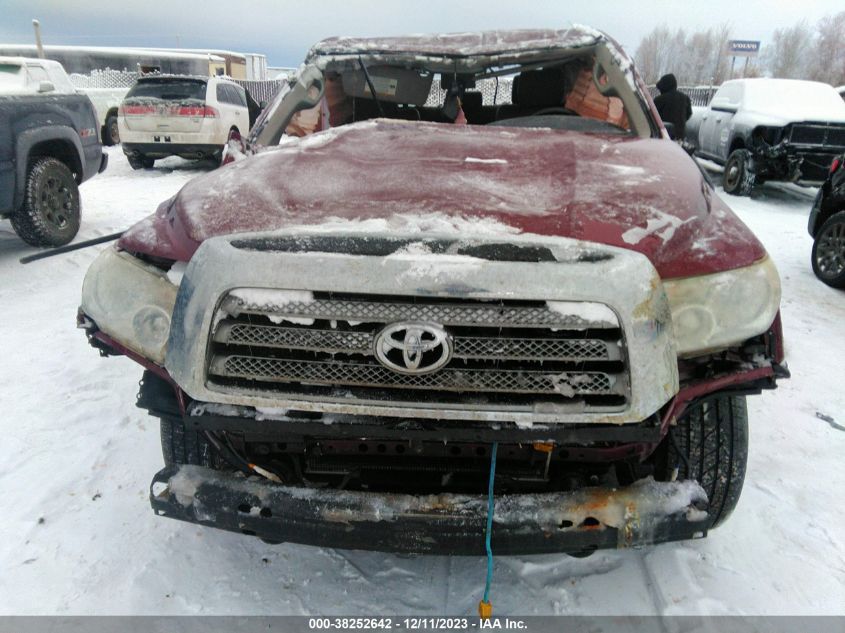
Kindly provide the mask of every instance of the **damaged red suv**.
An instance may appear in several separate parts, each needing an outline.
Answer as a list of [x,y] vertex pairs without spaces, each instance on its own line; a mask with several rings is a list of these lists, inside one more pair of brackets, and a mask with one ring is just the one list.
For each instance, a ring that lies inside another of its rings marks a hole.
[[193,180],[94,262],[85,279],[79,319],[93,345],[105,354],[124,354],[145,368],[137,404],[160,419],[165,467],[152,479],[151,502],[156,514],[281,541],[349,548],[461,554],[483,553],[489,493],[492,489],[492,547],[500,553],[559,552],[582,555],[604,548],[701,537],[732,513],[744,480],[748,440],[745,398],[784,378],[777,270],[761,244],[714,193],[713,186],[681,148],[670,141],[629,58],[605,34],[578,26],[567,30],[527,30],[367,39],[333,38],[313,46],[300,72],[258,119],[241,160]]

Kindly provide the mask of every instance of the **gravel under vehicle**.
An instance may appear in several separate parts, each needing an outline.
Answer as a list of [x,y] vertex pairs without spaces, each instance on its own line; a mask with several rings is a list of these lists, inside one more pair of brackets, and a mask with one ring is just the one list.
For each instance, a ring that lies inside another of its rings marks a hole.
[[581,556],[599,549],[701,537],[731,514],[743,486],[748,440],[745,398],[786,376],[779,313],[780,289],[777,271],[762,245],[715,194],[712,184],[682,148],[671,142],[631,61],[608,36],[583,26],[562,30],[521,30],[369,39],[333,38],[314,45],[298,75],[259,116],[241,159],[193,180],[95,260],[85,278],[78,323],[101,354],[124,354],[145,368],[136,404],[160,419],[165,467],[153,477],[150,500],[156,514],[280,541],[348,548],[466,554],[483,553],[490,478],[494,485],[492,544],[497,553],[558,552]]

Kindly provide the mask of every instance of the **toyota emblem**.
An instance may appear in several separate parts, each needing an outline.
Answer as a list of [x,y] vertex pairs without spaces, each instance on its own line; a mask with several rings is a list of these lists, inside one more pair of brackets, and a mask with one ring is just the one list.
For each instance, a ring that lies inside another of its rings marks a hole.
[[439,370],[450,361],[452,354],[452,341],[446,330],[436,324],[420,322],[402,322],[389,325],[375,337],[375,354],[381,364],[390,369],[399,373],[416,375],[429,373]]

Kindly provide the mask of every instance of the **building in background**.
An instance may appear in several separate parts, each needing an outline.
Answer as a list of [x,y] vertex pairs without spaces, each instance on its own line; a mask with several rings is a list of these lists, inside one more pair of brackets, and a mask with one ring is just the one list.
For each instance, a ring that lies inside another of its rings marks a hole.
[[[224,50],[151,48],[65,46],[43,46],[46,58],[60,62],[68,74],[75,73],[86,75],[94,71],[111,70],[137,72],[142,74],[159,73],[209,76],[226,75],[235,79],[263,81],[267,79],[266,55],[255,53],[246,54]],[[0,56],[39,57],[36,45],[0,44]]]
[[[68,74],[76,73],[86,75],[93,71],[110,70],[137,72],[144,74],[156,72],[170,74],[200,75],[205,76],[217,74],[220,68],[226,69],[226,60],[222,57],[203,52],[174,51],[162,49],[111,47],[55,46],[43,46],[46,58],[60,62]],[[22,45],[0,44],[0,55],[28,57],[38,57],[38,53],[35,45]]]

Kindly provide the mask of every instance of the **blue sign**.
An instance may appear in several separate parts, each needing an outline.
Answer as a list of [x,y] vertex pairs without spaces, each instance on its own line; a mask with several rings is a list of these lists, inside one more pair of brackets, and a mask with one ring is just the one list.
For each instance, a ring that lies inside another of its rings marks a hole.
[[734,56],[757,56],[760,49],[760,41],[742,40],[730,40],[728,43],[728,52]]

